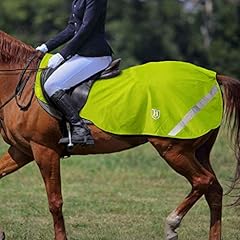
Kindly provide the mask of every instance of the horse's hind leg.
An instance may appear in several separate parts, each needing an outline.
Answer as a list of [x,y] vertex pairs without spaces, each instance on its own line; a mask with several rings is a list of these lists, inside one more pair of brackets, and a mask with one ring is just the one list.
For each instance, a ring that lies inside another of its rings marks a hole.
[[[205,140],[201,138],[194,140],[178,140],[174,139],[154,138],[149,138],[149,140],[152,144],[157,150],[160,154],[175,171],[187,178],[191,185],[192,185],[192,189],[190,193],[178,207],[167,217],[166,226],[166,235],[165,240],[177,240],[178,236],[176,230],[180,225],[180,223],[183,218],[200,197],[207,192],[208,187],[211,185],[215,178],[213,174],[204,168],[197,160],[195,156],[195,145]],[[218,238],[211,238],[211,240],[221,240]]]
[[47,194],[48,197],[49,209],[52,215],[53,219],[55,236],[55,240],[67,240],[66,234],[64,220],[62,212],[63,201],[62,197],[61,188],[60,163],[60,157],[58,152],[45,146],[34,143],[32,143],[32,148],[35,159],[38,165],[44,181]]
[[[32,157],[29,156],[21,152],[17,149],[13,147],[10,147],[8,151],[1,157],[0,162],[0,178],[2,178],[7,175],[19,169],[20,168],[33,160]],[[5,238],[5,234],[0,229],[0,240],[4,240]]]
[[210,153],[217,136],[218,130],[215,130],[212,135],[201,147],[196,150],[196,156],[198,160],[204,167],[205,168],[215,176],[214,180],[207,190],[206,194],[205,192],[205,197],[210,209],[211,218],[209,239],[221,239],[221,226],[222,204],[222,200],[223,190],[217,179],[213,170],[210,163]]

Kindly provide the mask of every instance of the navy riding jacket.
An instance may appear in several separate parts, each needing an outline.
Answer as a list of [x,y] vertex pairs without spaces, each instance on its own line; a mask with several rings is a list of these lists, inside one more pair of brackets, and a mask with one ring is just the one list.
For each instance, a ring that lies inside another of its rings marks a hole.
[[51,39],[45,43],[49,51],[51,51],[56,48],[65,43],[68,42],[65,46],[60,52],[60,53],[65,59],[69,59],[73,55],[77,54],[88,57],[108,56],[112,55],[112,51],[110,47],[105,38],[105,23],[107,4],[107,0],[73,0],[72,5],[72,12],[69,19],[67,27],[61,32]]

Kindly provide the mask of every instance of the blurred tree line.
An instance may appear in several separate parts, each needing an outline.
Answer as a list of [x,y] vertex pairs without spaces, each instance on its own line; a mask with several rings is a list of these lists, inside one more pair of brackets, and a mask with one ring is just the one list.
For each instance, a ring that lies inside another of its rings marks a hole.
[[[114,49],[115,57],[122,57],[124,67],[149,61],[166,60],[182,60],[194,63],[217,71],[229,75],[240,77],[240,0],[108,0],[108,11],[106,28],[108,40]],[[36,0],[32,1],[26,0],[0,0],[0,29],[10,34],[35,47],[64,28],[67,22],[71,4],[71,0]]]

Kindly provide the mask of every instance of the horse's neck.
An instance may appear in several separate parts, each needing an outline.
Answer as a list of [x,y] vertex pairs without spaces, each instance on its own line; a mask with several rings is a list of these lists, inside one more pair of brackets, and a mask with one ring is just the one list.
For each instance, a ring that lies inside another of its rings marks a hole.
[[[0,107],[13,96],[16,90],[16,88],[20,80],[20,77],[22,73],[22,69],[24,69],[25,65],[24,63],[8,64],[4,63],[0,63],[0,90],[1,88],[0,95]],[[32,88],[33,84],[33,75],[35,75],[36,74],[31,74],[31,76],[24,90],[24,94],[29,94]],[[35,63],[34,64],[36,69],[37,64]],[[29,73],[27,72],[25,76],[26,77]]]

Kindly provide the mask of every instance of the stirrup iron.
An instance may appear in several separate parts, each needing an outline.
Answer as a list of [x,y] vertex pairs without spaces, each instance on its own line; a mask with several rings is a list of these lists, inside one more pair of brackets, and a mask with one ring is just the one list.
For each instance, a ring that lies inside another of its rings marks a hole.
[[67,145],[68,148],[71,149],[74,147],[74,143],[73,145],[72,140],[71,128],[69,122],[66,122],[67,132],[68,130],[68,135],[69,143]]

